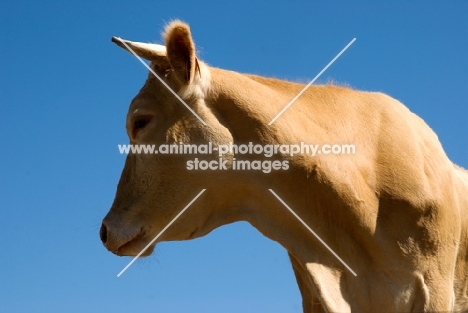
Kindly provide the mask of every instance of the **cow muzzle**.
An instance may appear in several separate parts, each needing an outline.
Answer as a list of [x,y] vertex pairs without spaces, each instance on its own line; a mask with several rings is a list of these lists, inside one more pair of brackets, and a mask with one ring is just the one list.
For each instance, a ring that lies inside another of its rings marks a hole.
[[[104,219],[101,226],[99,234],[102,242],[107,249],[113,253],[120,256],[136,256],[143,250],[148,242],[146,238],[144,228],[141,226],[125,226],[114,223],[108,220]],[[151,246],[141,255],[144,256],[150,255],[153,249]]]

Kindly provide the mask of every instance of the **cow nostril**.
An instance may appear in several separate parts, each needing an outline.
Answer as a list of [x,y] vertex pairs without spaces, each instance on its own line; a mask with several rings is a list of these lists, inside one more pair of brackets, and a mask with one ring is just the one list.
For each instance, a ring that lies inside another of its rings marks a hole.
[[103,223],[100,229],[100,234],[101,242],[102,240],[103,244],[105,244],[107,240],[107,228]]

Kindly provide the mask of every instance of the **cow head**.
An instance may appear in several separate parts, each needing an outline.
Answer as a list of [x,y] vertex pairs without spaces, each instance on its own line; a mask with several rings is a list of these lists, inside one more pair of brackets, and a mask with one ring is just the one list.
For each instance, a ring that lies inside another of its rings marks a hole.
[[[210,92],[210,71],[207,65],[197,59],[194,45],[188,25],[177,21],[169,24],[164,34],[165,45],[148,44],[126,41],[116,37],[111,40],[125,49],[151,61],[151,70],[161,78],[162,83],[152,72],[138,94],[131,103],[127,116],[126,127],[130,143],[134,145],[151,144],[158,146],[165,144],[206,144],[211,141],[214,145],[233,141],[231,134],[218,120],[206,104],[205,99]],[[186,162],[194,159],[194,155],[174,154],[143,154],[129,153],[117,189],[115,200],[109,212],[104,219],[100,232],[101,239],[107,249],[118,255],[136,255],[195,197],[200,190],[227,183],[228,179],[220,171],[199,171],[187,169]],[[220,216],[215,214],[216,206],[202,195],[157,241],[191,239],[205,234],[226,221],[219,221]],[[183,99],[193,112],[183,105],[167,87],[169,87]],[[219,158],[215,153],[202,158],[214,160]],[[150,247],[143,255],[150,255],[154,247]],[[206,124],[205,126],[193,113],[194,111]]]

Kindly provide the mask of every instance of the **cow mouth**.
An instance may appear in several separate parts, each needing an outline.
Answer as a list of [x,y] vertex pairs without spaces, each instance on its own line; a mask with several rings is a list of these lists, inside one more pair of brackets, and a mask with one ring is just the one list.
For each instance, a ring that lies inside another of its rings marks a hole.
[[[137,256],[145,248],[148,243],[145,237],[145,233],[142,228],[139,233],[134,237],[122,245],[115,251],[112,252],[119,256]],[[149,246],[140,256],[142,257],[149,256],[153,251],[154,245]]]

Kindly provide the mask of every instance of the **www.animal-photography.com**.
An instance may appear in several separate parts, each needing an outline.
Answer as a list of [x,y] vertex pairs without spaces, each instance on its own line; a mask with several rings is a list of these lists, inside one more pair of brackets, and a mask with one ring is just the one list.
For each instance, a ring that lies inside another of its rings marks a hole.
[[0,312],[7,312],[214,312],[328,312],[390,313],[415,312],[468,312],[468,60],[468,3],[461,1],[430,1],[332,1],[151,2],[69,1],[4,1],[0,5],[2,31],[1,120],[3,139],[0,223]]

